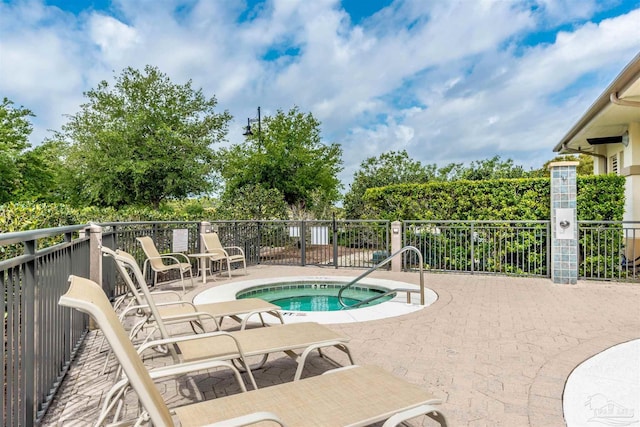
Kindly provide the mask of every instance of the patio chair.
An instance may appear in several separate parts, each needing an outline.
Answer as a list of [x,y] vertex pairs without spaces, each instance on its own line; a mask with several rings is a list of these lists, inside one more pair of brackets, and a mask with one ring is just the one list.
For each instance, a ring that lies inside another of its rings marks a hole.
[[226,262],[227,270],[229,278],[231,278],[231,267],[233,264],[242,263],[245,275],[246,273],[246,261],[243,249],[237,246],[233,246],[223,247],[220,241],[218,234],[214,232],[210,233],[205,233],[201,234],[206,253],[211,253],[210,261],[222,263]]
[[[142,355],[147,349],[166,345],[175,362],[190,362],[207,359],[229,360],[236,361],[247,373],[253,387],[258,388],[250,370],[260,368],[267,361],[269,354],[283,352],[297,362],[296,379],[301,377],[309,354],[317,350],[320,356],[339,366],[340,364],[321,351],[325,348],[333,347],[346,354],[350,364],[355,363],[347,346],[349,338],[317,323],[309,322],[290,324],[278,324],[266,327],[229,331],[208,332],[193,335],[171,336],[155,302],[145,294],[147,305],[155,326],[163,339],[141,343],[137,351]],[[245,363],[247,357],[260,358],[252,367]]]
[[101,247],[103,254],[113,259],[117,268],[137,304],[122,311],[121,318],[132,310],[142,310],[144,318],[139,324],[151,320],[152,313],[147,304],[147,299],[153,299],[158,309],[159,314],[165,322],[177,322],[194,321],[204,333],[203,319],[210,319],[214,321],[216,330],[221,329],[223,318],[228,317],[240,323],[240,329],[245,329],[247,323],[257,315],[262,325],[266,325],[262,314],[268,314],[275,317],[280,323],[284,322],[278,306],[257,298],[251,298],[206,304],[196,305],[189,301],[182,300],[180,296],[174,301],[156,302],[155,295],[164,296],[167,292],[159,293],[152,293],[145,282],[143,274],[135,258],[127,252],[120,250],[115,251],[106,247]]
[[[152,380],[158,372],[149,373],[125,332],[102,289],[95,283],[87,279],[71,276],[69,290],[59,300],[60,305],[73,308],[90,315],[102,330],[114,351],[126,376],[125,382],[135,391],[143,410],[139,416],[138,423],[147,421],[156,426],[173,426],[179,424],[183,427],[245,425],[271,420],[282,426],[318,425],[335,426],[363,426],[386,420],[383,426],[394,426],[408,419],[427,415],[446,427],[446,419],[437,407],[442,401],[417,386],[406,382],[378,368],[354,366],[327,372],[323,375],[183,406],[170,411]],[[174,370],[182,374],[188,366],[184,365]],[[264,331],[283,327],[259,328]]]
[[[191,302],[182,300],[178,293],[171,291],[158,291],[152,292],[147,286],[142,273],[135,258],[126,252],[118,250],[114,251],[109,248],[102,246],[101,250],[104,256],[112,258],[120,274],[127,285],[135,305],[130,303],[121,312],[119,318],[122,323],[129,313],[134,312],[141,315],[141,319],[134,324],[130,331],[129,337],[133,341],[138,334],[143,328],[148,326],[152,328],[141,343],[143,344],[153,338],[155,332],[159,330],[160,326],[155,320],[147,302],[150,298],[155,302],[155,297],[170,295],[177,297],[177,300],[155,303],[162,321],[166,325],[190,323],[194,333],[206,332],[203,321],[207,319],[212,320],[215,326],[214,330],[220,330],[224,317],[228,317],[240,323],[240,330],[244,329],[250,320],[257,314],[263,327],[267,325],[262,317],[265,313],[276,317],[280,323],[284,323],[278,306],[256,298],[206,304],[196,306]],[[111,350],[107,354],[101,374],[106,372],[111,354]],[[171,351],[175,364],[179,361],[177,354]],[[169,336],[168,331],[163,334],[165,338]],[[133,274],[134,281],[129,273]]]
[[[184,274],[188,272],[191,280],[192,289],[194,286],[193,277],[191,264],[189,258],[185,255],[181,253],[172,253],[160,254],[157,249],[153,240],[148,236],[136,237],[140,244],[147,258],[144,263],[143,268],[144,275],[146,275],[147,264],[154,273],[153,286],[157,284],[158,273],[165,273],[171,270],[179,270],[183,292],[186,292],[184,284]],[[183,263],[181,259],[187,260]]]
[[624,251],[621,255],[621,268],[625,270],[635,276],[640,268],[640,238],[635,240],[630,240],[628,241]]

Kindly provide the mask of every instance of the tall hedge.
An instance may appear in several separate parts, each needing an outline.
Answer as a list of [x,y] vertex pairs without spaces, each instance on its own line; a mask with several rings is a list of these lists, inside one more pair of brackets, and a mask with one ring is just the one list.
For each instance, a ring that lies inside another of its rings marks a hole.
[[[419,220],[548,220],[550,216],[550,178],[536,178],[534,179],[507,179],[476,181],[432,182],[424,184],[402,184],[368,189],[364,196],[366,218],[396,220],[410,219]],[[577,214],[579,220],[622,220],[624,208],[624,177],[613,175],[599,175],[597,176],[579,176],[577,182]]]
[[175,203],[171,205],[163,205],[161,209],[154,209],[150,207],[126,207],[118,210],[113,208],[93,207],[75,208],[65,204],[55,203],[41,203],[29,202],[9,203],[0,205],[0,233],[14,232],[71,225],[85,224],[89,222],[118,222],[141,221],[199,221],[211,216],[211,212],[194,201],[190,203]]

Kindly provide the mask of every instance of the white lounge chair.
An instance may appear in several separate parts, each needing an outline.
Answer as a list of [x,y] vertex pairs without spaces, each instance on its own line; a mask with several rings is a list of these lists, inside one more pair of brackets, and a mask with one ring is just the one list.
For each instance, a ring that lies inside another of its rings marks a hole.
[[[345,353],[350,364],[355,363],[347,346],[349,338],[317,323],[278,324],[273,326],[233,331],[221,331],[179,336],[171,336],[157,306],[151,297],[147,297],[147,306],[155,326],[163,339],[145,342],[138,346],[138,353],[142,356],[147,349],[166,346],[175,363],[195,363],[205,360],[219,360],[236,361],[246,372],[253,389],[258,387],[251,371],[260,367],[267,361],[269,354],[283,352],[297,362],[297,368],[294,379],[299,379],[302,375],[308,356],[315,351],[322,357],[339,366],[340,364],[323,353],[322,349],[333,347]],[[71,276],[71,280],[86,284],[88,294],[94,293],[105,294],[102,290],[89,280]],[[260,356],[260,361],[250,367],[246,361],[249,357],[254,358]],[[97,287],[99,292],[92,290]]]
[[[70,288],[59,300],[60,305],[74,308],[90,315],[103,331],[122,367],[127,377],[126,382],[136,393],[143,409],[138,419],[139,424],[147,420],[157,427],[180,425],[184,427],[207,426],[241,426],[271,420],[282,426],[316,425],[321,426],[363,426],[386,420],[384,427],[394,426],[408,419],[426,415],[438,421],[442,426],[446,426],[446,419],[437,406],[442,401],[417,386],[406,382],[378,368],[372,367],[350,367],[310,378],[184,406],[170,411],[164,402],[150,375],[125,332],[102,289],[91,280],[70,276]],[[279,327],[255,329],[261,332]]]
[[[247,323],[257,315],[262,325],[266,326],[262,314],[268,314],[276,318],[281,323],[285,323],[279,311],[280,307],[258,298],[251,298],[196,305],[191,302],[181,299],[179,295],[177,301],[168,301],[159,304],[145,282],[143,274],[133,256],[122,250],[113,250],[106,247],[102,247],[103,254],[110,257],[114,262],[123,279],[127,285],[133,297],[142,310],[145,315],[145,320],[151,320],[152,313],[147,304],[147,299],[153,299],[157,306],[159,314],[165,322],[171,322],[198,321],[200,325],[202,320],[209,318],[214,320],[216,330],[221,329],[222,320],[226,317],[236,320],[240,325],[240,329],[245,329]],[[141,309],[135,306],[136,310]],[[200,327],[204,332],[204,327]]]

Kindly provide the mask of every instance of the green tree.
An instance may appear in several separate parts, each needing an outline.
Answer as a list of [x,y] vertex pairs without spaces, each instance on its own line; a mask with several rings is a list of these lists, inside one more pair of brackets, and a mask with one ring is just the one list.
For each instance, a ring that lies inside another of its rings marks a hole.
[[23,151],[30,146],[28,142],[28,138],[32,131],[32,126],[28,118],[35,116],[31,111],[22,107],[18,108],[13,107],[14,103],[5,97],[0,104],[0,203],[4,203],[13,199],[18,192],[22,182],[19,164],[19,159]]
[[19,158],[17,162],[21,177],[21,185],[16,195],[16,200],[27,200],[43,202],[62,202],[62,195],[59,188],[61,171],[64,171],[63,161],[61,154],[63,150],[62,144],[57,141],[47,141],[42,144],[31,149],[23,153]]
[[559,155],[548,161],[539,169],[532,170],[529,174],[532,177],[549,177],[550,175],[549,164],[553,162],[568,161],[578,161],[579,163],[576,169],[578,175],[580,176],[593,175],[594,171],[593,156],[585,154],[580,154],[576,155],[570,154],[568,155]]
[[344,198],[344,208],[346,218],[358,218],[362,216],[364,206],[363,199],[364,194],[368,188],[381,187],[395,184],[412,183],[425,183],[436,178],[436,165],[422,165],[420,161],[411,159],[405,150],[382,153],[379,157],[371,157],[364,160],[355,174],[349,189]]
[[146,205],[158,207],[162,201],[181,198],[210,191],[213,185],[213,155],[210,145],[225,139],[231,117],[228,112],[218,113],[214,111],[217,104],[215,97],[207,99],[201,90],[192,89],[191,80],[182,85],[175,84],[155,67],[146,66],[143,72],[129,67],[123,70],[112,86],[106,81],[100,82],[97,87],[85,93],[88,100],[77,114],[71,116],[56,138],[69,144],[66,160],[65,190],[72,204],[101,206]]
[[336,175],[342,170],[342,148],[337,144],[326,145],[321,142],[320,123],[311,113],[304,114],[295,107],[285,113],[279,109],[274,117],[264,117],[260,131],[248,136],[244,142],[219,151],[217,158],[220,173],[225,181],[225,195],[233,195],[239,189],[249,186],[260,186],[266,190],[275,189],[279,191],[287,205],[303,207],[308,210],[313,210],[315,201],[329,202],[333,203],[339,199],[340,182]]
[[216,217],[220,219],[250,220],[253,219],[287,219],[287,206],[280,191],[274,188],[267,189],[258,184],[248,184],[243,187],[238,188],[232,193],[225,193],[218,208]]
[[503,160],[497,155],[491,158],[472,162],[468,167],[462,168],[454,180],[458,179],[478,181],[483,180],[499,179],[522,178],[526,177],[527,173],[522,166],[515,165],[512,159]]

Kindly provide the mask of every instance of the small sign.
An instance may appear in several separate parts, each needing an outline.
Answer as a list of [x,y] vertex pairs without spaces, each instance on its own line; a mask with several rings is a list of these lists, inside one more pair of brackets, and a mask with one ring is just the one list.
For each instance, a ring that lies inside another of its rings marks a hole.
[[311,227],[311,245],[327,245],[329,241],[328,234],[328,227]]
[[174,229],[173,231],[172,248],[172,252],[188,252],[188,229]]
[[290,226],[289,229],[289,237],[300,237],[300,227],[296,226]]

